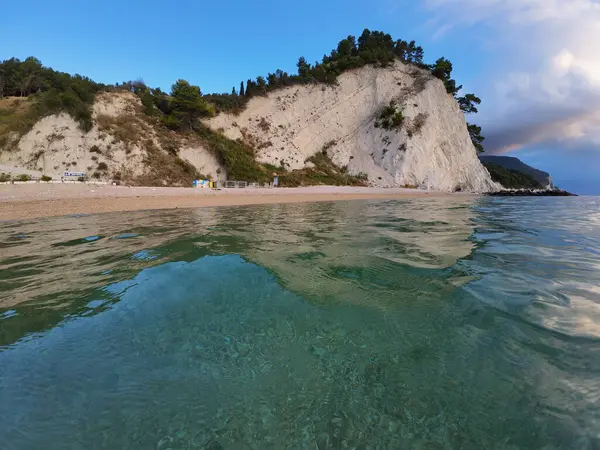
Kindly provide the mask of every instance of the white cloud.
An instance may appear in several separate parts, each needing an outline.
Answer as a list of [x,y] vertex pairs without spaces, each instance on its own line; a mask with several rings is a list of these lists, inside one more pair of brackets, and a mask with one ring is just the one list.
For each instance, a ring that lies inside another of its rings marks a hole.
[[500,151],[542,142],[558,142],[567,147],[600,144],[600,43],[600,0],[424,0],[425,7],[434,15],[437,29],[452,34],[472,25],[483,25],[492,35],[493,44],[490,51],[498,55],[502,63],[489,69],[495,79],[485,80],[490,90],[480,93],[485,100],[481,120],[495,150]]

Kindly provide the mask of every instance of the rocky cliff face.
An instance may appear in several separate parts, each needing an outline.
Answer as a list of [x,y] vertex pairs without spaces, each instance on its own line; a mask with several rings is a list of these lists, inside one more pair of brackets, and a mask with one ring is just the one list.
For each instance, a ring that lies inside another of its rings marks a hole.
[[64,113],[48,116],[37,122],[30,131],[12,143],[9,149],[0,149],[0,171],[39,176],[44,174],[58,180],[65,171],[85,173],[88,178],[107,181],[118,180],[134,184],[181,185],[189,186],[194,178],[201,174],[216,179],[225,179],[226,173],[214,156],[204,147],[202,142],[192,136],[184,136],[165,129],[143,113],[139,98],[128,92],[98,94],[93,107],[93,128],[87,132],[82,131],[72,117]]
[[[494,191],[499,189],[479,161],[467,131],[465,119],[456,102],[446,91],[441,81],[434,78],[426,71],[397,62],[393,67],[384,68],[365,67],[347,72],[339,77],[337,86],[313,85],[293,86],[262,97],[253,98],[241,115],[221,114],[207,122],[211,128],[222,131],[229,139],[242,139],[257,149],[257,158],[262,162],[284,167],[289,170],[300,169],[309,164],[306,160],[322,150],[339,166],[346,166],[353,174],[366,173],[371,184],[379,186],[414,186],[443,191]],[[394,109],[401,113],[402,121],[397,127],[383,127],[381,113],[395,101]]]
[[[231,140],[241,140],[253,149],[256,159],[290,171],[311,166],[310,158],[323,151],[339,168],[346,168],[350,174],[366,176],[369,184],[384,187],[410,186],[442,191],[488,192],[500,189],[478,159],[467,130],[465,119],[456,102],[446,91],[442,82],[417,67],[397,62],[388,68],[365,67],[349,71],[339,76],[337,85],[314,84],[293,86],[272,92],[268,96],[252,98],[244,111],[236,115],[223,113],[205,122],[214,137],[221,133]],[[230,147],[218,148],[200,135],[192,133],[183,134],[168,130],[155,118],[146,116],[138,97],[127,91],[99,93],[93,106],[93,128],[85,133],[68,114],[52,115],[37,122],[29,132],[9,143],[9,148],[0,149],[0,169],[12,168],[14,174],[36,171],[59,179],[64,171],[83,172],[92,179],[150,185],[188,185],[201,174],[220,181],[227,179],[223,155]],[[260,166],[261,174],[267,179],[273,175],[272,167]],[[246,159],[253,152],[244,147]]]

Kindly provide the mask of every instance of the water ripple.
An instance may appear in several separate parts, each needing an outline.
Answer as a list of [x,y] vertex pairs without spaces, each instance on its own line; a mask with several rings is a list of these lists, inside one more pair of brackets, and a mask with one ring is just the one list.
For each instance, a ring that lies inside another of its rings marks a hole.
[[500,198],[345,202],[110,214],[0,223],[0,431],[7,449],[50,448],[491,448],[595,448],[600,442],[600,202],[584,197],[575,199],[524,199]]

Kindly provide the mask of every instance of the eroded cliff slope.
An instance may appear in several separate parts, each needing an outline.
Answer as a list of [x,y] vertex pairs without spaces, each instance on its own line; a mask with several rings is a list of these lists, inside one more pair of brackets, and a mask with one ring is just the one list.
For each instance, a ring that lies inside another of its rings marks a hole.
[[[23,136],[16,135],[0,151],[0,172],[11,172],[17,174],[46,175],[58,180],[66,172],[83,172],[88,179],[106,181],[121,181],[128,184],[151,185],[171,185],[190,186],[192,181],[201,175],[222,180],[226,179],[226,172],[212,152],[208,151],[201,140],[196,135],[176,133],[167,129],[143,113],[139,98],[130,92],[107,92],[97,95],[92,110],[92,128],[88,131],[83,131],[76,121],[66,113],[55,114],[42,118]],[[15,102],[24,102],[24,99],[14,99]]]
[[307,159],[320,152],[325,152],[337,166],[346,167],[351,174],[367,174],[369,183],[378,186],[413,186],[443,191],[466,191],[481,192],[498,190],[499,186],[492,181],[487,171],[480,162],[468,133],[464,116],[454,98],[447,93],[443,83],[424,70],[398,61],[389,68],[366,67],[349,71],[339,76],[336,85],[313,84],[288,87],[261,97],[252,98],[243,112],[236,114],[220,114],[206,122],[214,130],[220,130],[230,139],[241,139],[254,147],[258,161],[291,170],[300,169],[311,164]]

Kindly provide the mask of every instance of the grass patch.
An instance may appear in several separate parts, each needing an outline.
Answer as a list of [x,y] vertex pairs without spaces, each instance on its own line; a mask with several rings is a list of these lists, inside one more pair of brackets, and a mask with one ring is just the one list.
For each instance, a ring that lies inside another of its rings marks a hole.
[[39,118],[35,107],[35,103],[32,98],[11,97],[0,100],[0,148],[10,148],[17,143],[19,137],[23,135],[33,127]]
[[198,135],[202,140],[205,145],[218,159],[221,164],[226,168],[228,177],[231,180],[263,183],[271,181],[273,171],[269,168],[255,160],[255,156],[253,148],[241,142],[231,140],[219,133],[213,131],[201,123],[196,130]]
[[[135,184],[146,186],[184,186],[191,187],[194,179],[199,179],[201,176],[193,165],[180,158],[151,145],[146,147],[146,157],[145,164],[148,169],[146,173],[131,180]],[[118,179],[126,178],[119,173]]]
[[346,168],[341,168],[335,165],[327,155],[325,150],[311,157],[306,161],[313,163],[315,167],[299,169],[279,176],[279,182],[281,186],[288,187],[292,187],[316,185],[357,186],[366,186],[368,179],[367,174],[352,175],[348,173]]
[[113,142],[118,143],[120,142],[126,144],[126,146],[133,144],[137,144],[144,140],[150,131],[148,126],[133,115],[129,114],[122,115],[115,117],[103,114],[99,114],[96,119],[99,131],[108,133],[113,136]]

